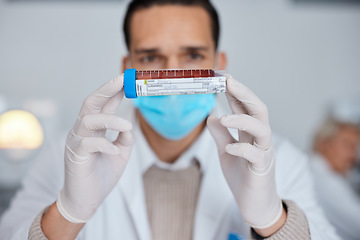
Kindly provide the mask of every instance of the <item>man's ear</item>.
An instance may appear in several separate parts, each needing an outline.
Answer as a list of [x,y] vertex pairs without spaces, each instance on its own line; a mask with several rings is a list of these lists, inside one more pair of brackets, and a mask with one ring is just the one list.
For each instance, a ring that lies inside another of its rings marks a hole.
[[122,73],[124,73],[124,72],[131,64],[130,65],[130,60],[128,56],[124,56],[122,60]]
[[227,56],[225,52],[219,52],[217,53],[216,62],[217,60],[216,65],[216,69],[221,70],[226,70],[227,66]]

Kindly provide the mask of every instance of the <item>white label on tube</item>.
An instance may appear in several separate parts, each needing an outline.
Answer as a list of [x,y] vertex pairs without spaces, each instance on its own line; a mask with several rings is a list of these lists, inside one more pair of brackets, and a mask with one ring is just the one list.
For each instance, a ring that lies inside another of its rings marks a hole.
[[226,76],[217,76],[215,77],[193,78],[185,78],[163,79],[146,79],[136,80],[136,88],[137,96],[147,96],[170,95],[179,95],[194,94],[215,93],[226,92]]

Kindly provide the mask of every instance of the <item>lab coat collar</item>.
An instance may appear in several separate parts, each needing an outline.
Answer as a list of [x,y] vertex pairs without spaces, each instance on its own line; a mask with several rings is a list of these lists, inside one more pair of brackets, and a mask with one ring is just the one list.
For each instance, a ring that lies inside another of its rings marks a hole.
[[226,212],[231,204],[232,194],[223,175],[218,157],[217,147],[216,147],[215,143],[207,129],[206,132],[208,142],[202,145],[205,151],[202,151],[202,157],[205,161],[204,173],[198,200],[197,208],[195,217],[193,239],[195,240],[214,239]]
[[118,185],[122,194],[134,224],[136,230],[138,235],[138,239],[149,240],[151,239],[151,232],[148,220],[145,200],[144,189],[143,185],[141,168],[138,159],[138,152],[135,144],[131,157],[130,157],[126,168],[122,176]]
[[[142,179],[141,164],[139,160],[142,156],[140,156],[141,149],[138,148],[142,145],[137,142],[134,146],[130,158],[117,187],[119,188],[121,194],[122,194],[134,224],[134,226],[138,235],[138,239],[147,240],[151,240],[151,232],[148,220],[145,199],[143,183]],[[137,124],[136,112],[134,107],[128,101],[124,111],[129,114],[126,116],[122,116],[132,122],[135,127],[134,132],[136,132]]]

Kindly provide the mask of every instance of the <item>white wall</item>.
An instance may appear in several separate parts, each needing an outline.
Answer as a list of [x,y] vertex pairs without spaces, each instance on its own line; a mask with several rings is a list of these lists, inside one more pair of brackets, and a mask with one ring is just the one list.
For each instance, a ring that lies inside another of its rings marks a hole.
[[[268,105],[273,131],[288,137],[300,147],[306,149],[311,138],[311,132],[323,115],[329,102],[339,98],[355,95],[360,96],[360,5],[296,5],[290,0],[250,0],[234,1],[215,0],[222,19],[222,32],[221,49],[228,53],[229,65],[228,72],[250,87]],[[27,98],[50,98],[57,102],[60,109],[58,129],[69,129],[75,120],[83,99],[100,85],[118,74],[121,56],[126,53],[120,29],[125,6],[121,3],[68,3],[46,4],[39,2],[34,4],[22,3],[10,4],[2,0],[0,4],[0,94],[8,98],[9,106],[13,106]]]

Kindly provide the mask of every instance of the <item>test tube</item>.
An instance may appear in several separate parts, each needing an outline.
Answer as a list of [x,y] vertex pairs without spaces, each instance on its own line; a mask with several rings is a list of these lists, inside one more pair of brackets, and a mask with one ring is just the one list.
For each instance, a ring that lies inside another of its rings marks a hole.
[[226,75],[221,71],[217,71],[210,69],[171,70],[156,70],[138,71],[135,69],[126,69],[124,73],[124,86],[125,96],[128,98],[136,98],[140,96],[149,96],[172,95],[203,94],[208,94],[226,92]]

